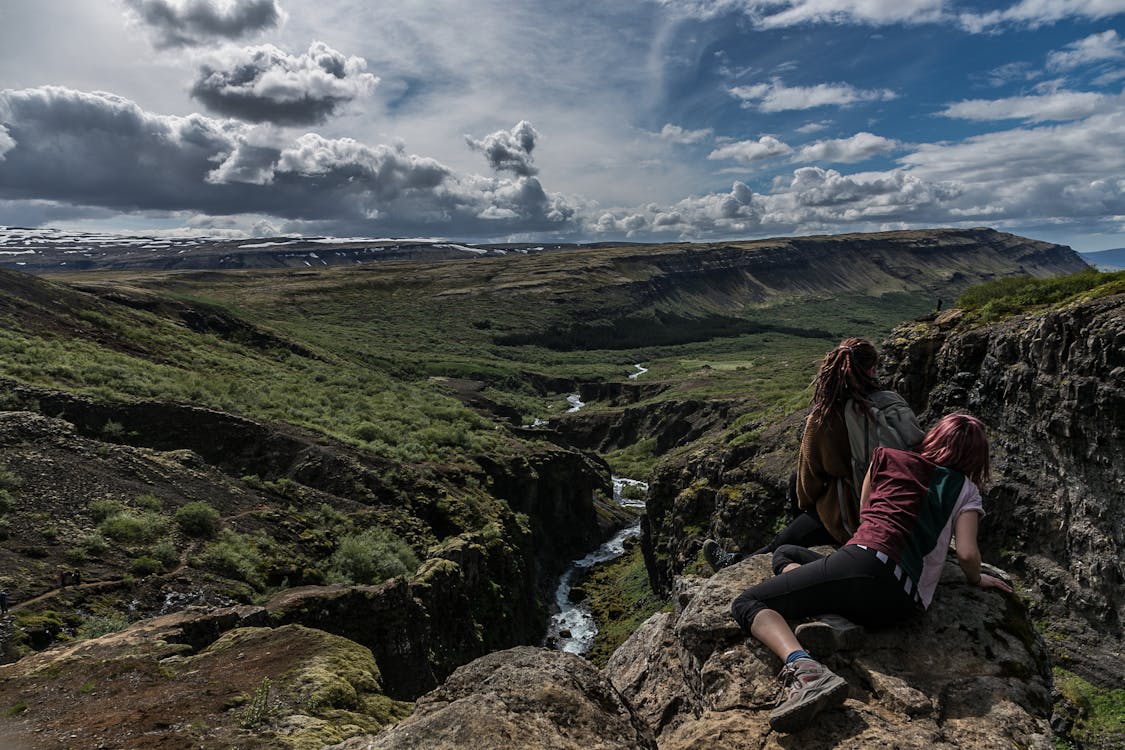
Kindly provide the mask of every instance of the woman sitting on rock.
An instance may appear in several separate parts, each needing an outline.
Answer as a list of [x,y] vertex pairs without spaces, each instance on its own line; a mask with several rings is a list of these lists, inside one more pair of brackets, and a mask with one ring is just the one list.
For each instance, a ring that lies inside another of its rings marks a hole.
[[[878,360],[877,350],[868,339],[847,338],[826,355],[813,381],[814,393],[799,449],[797,471],[791,481],[790,492],[800,512],[776,538],[753,554],[771,553],[783,544],[793,544],[807,547],[827,544],[838,546],[846,542],[856,528],[859,508],[858,488],[852,481],[852,456],[845,416],[845,406],[852,400],[859,408],[871,406],[871,396],[881,389],[875,377]],[[722,549],[714,540],[707,539],[703,547],[704,557],[715,571],[741,560],[744,555]],[[922,433],[912,412],[903,405],[911,424],[914,445],[921,439]]]
[[977,539],[978,520],[984,511],[978,486],[989,477],[989,450],[982,423],[967,414],[952,414],[941,419],[926,435],[919,453],[877,447],[862,487],[860,525],[844,547],[825,558],[802,547],[783,545],[773,555],[774,577],[747,590],[732,603],[732,613],[740,626],[785,662],[781,677],[787,698],[770,715],[771,726],[778,731],[795,731],[824,708],[840,705],[848,694],[847,682],[810,657],[786,621],[830,612],[871,627],[900,622],[930,605],[953,536],[958,562],[970,584],[1012,592],[1010,585],[982,572]]

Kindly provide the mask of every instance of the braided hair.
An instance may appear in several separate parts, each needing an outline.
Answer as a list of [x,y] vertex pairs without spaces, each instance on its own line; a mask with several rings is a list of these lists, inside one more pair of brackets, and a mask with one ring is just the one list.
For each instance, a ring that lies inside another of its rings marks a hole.
[[868,339],[852,337],[844,340],[831,352],[827,353],[819,370],[813,381],[814,393],[812,404],[813,421],[820,422],[838,405],[842,406],[850,397],[868,405],[868,394],[880,389],[872,373],[879,359],[873,344]]

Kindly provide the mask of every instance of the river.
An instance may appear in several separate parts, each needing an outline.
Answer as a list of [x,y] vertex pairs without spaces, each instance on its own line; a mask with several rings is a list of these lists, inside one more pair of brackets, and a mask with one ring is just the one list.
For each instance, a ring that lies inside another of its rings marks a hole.
[[[618,532],[612,538],[584,557],[574,562],[561,578],[555,592],[553,611],[544,643],[558,650],[583,655],[589,651],[598,632],[596,623],[588,606],[583,602],[572,602],[570,598],[572,584],[575,576],[597,565],[616,559],[624,554],[626,541],[638,537],[640,533],[640,520],[639,515],[634,523]],[[631,485],[647,492],[647,483],[620,477],[612,477],[614,500],[623,507],[642,509],[646,506],[643,501],[623,497],[624,488]]]

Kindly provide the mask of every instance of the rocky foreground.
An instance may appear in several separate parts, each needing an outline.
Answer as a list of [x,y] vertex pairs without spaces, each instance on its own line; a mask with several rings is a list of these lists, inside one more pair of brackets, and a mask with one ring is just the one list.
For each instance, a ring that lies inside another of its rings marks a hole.
[[655,614],[613,656],[604,672],[571,655],[524,647],[491,654],[460,668],[444,685],[420,699],[412,716],[379,735],[353,738],[333,750],[377,750],[493,748],[728,750],[755,748],[1052,748],[1049,668],[1045,649],[1017,598],[968,586],[951,562],[930,612],[906,626],[868,634],[856,650],[817,655],[851,683],[851,694],[842,709],[822,714],[810,727],[793,736],[772,733],[766,720],[777,693],[778,660],[753,640],[744,638],[729,615],[729,601],[746,587],[770,575],[768,556],[755,556],[706,580],[687,578],[678,580],[676,611]]
[[0,746],[7,748],[332,748],[336,750],[479,749],[504,748],[661,750],[775,748],[1052,748],[1050,671],[1046,649],[1019,598],[968,586],[952,562],[929,612],[908,625],[868,634],[854,650],[815,654],[852,684],[848,701],[796,735],[774,734],[766,721],[777,692],[778,659],[741,633],[729,615],[729,601],[745,588],[770,575],[767,556],[755,556],[708,579],[678,578],[675,611],[655,614],[616,652],[603,672],[581,657],[528,646],[490,653],[462,667],[412,706],[382,696],[380,671],[369,649],[325,631],[282,622],[290,602],[206,612],[185,612],[135,623],[124,631],[38,653],[0,669],[0,698],[7,706],[22,700],[25,711],[0,727]]

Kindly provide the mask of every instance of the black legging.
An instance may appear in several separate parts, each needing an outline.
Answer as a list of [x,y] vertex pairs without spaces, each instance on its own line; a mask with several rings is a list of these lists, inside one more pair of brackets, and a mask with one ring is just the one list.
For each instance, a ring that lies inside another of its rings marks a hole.
[[754,554],[761,554],[770,553],[785,545],[794,545],[802,547],[810,547],[822,545],[836,546],[838,543],[822,524],[818,516],[813,512],[801,512],[767,545],[755,551]]
[[[866,626],[886,625],[906,619],[917,612],[915,603],[895,577],[892,568],[878,559],[873,552],[854,545],[845,546],[826,558],[800,546],[784,545],[776,550],[773,557],[774,577],[752,587],[736,598],[732,604],[732,615],[744,631],[749,632],[754,619],[761,610],[770,609],[791,620],[820,614],[835,613]],[[784,566],[795,561],[802,566],[786,573],[778,574]]]

